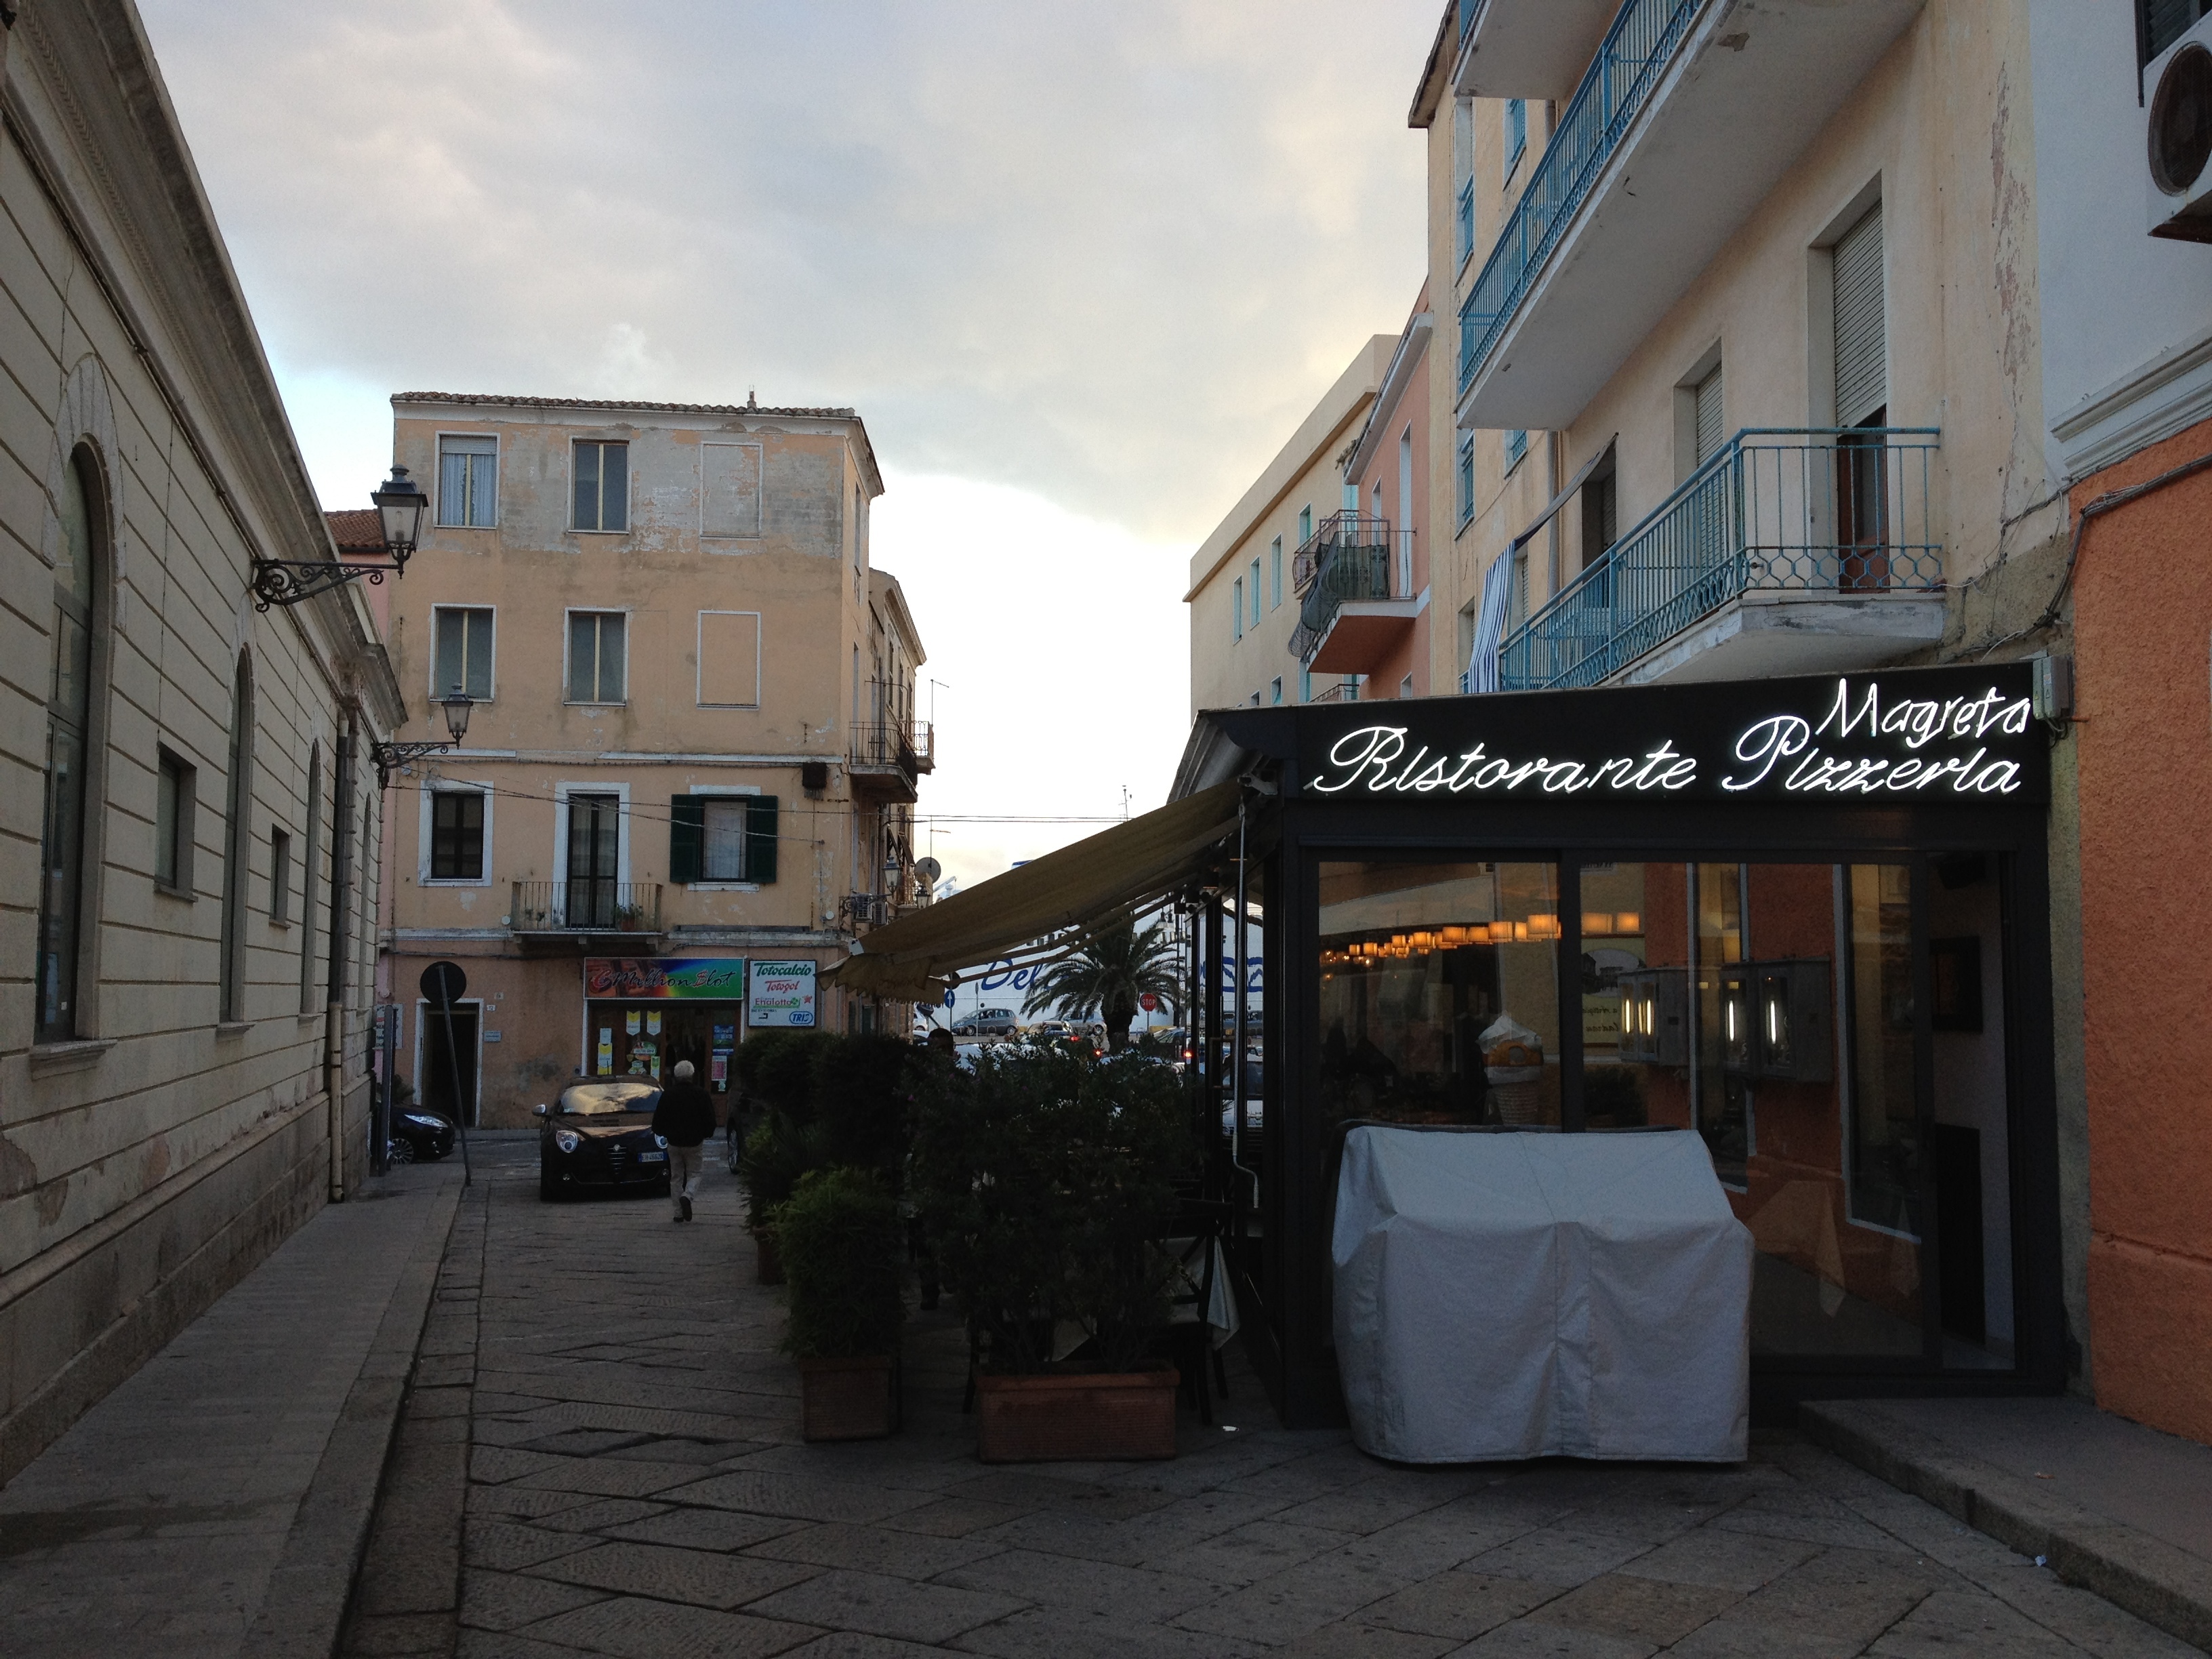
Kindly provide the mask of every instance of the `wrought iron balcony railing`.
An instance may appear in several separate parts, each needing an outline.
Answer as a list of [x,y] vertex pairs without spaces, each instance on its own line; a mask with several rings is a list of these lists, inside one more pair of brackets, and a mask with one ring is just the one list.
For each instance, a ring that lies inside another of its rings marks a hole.
[[852,728],[848,761],[855,768],[899,769],[912,781],[917,775],[934,770],[933,730],[929,722],[894,720],[857,723]]
[[1728,602],[1753,590],[1849,597],[1901,591],[1936,592],[1943,586],[1942,549],[1929,507],[1930,477],[1941,434],[1935,428],[1796,431],[1750,429],[1739,433],[1668,498],[1502,643],[1499,661],[1500,690],[1579,688],[1599,684]]
[[[1465,395],[1626,133],[1644,109],[1704,0],[1626,0],[1559,121],[1461,310],[1459,391]],[[1480,6],[1462,0],[1461,23],[1463,35]]]
[[1391,598],[1392,536],[1388,519],[1342,511],[1324,520],[1296,553],[1293,586],[1302,596],[1299,620],[1289,642],[1293,654],[1309,662],[1345,602]]
[[662,884],[586,879],[566,882],[520,881],[513,883],[508,926],[516,933],[660,933]]

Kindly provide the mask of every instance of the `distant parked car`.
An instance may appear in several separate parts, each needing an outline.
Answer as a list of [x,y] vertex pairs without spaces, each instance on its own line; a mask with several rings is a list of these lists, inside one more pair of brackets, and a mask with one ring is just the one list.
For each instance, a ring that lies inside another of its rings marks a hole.
[[952,1027],[955,1037],[1012,1037],[1017,1034],[1018,1027],[1012,1011],[1006,1008],[984,1008],[962,1020]]
[[649,1124],[662,1092],[656,1083],[645,1079],[621,1079],[574,1083],[564,1090],[554,1107],[537,1106],[533,1111],[542,1121],[540,1140],[540,1197],[548,1201],[583,1191],[641,1189],[667,1194],[671,1187],[666,1144],[653,1133]]
[[455,1139],[455,1126],[442,1115],[413,1106],[401,1106],[393,1108],[386,1160],[393,1164],[436,1161],[450,1153]]

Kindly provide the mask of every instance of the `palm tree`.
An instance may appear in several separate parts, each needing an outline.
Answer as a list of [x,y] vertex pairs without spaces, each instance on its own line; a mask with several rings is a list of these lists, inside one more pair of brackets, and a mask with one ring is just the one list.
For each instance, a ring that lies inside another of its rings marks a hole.
[[1138,932],[1133,914],[1103,927],[1080,947],[1052,965],[1032,982],[1024,1003],[1025,1014],[1056,1006],[1070,1018],[1087,1019],[1096,1014],[1105,1023],[1109,1053],[1127,1046],[1128,1029],[1144,994],[1152,993],[1174,1013],[1180,999],[1173,945],[1158,923]]

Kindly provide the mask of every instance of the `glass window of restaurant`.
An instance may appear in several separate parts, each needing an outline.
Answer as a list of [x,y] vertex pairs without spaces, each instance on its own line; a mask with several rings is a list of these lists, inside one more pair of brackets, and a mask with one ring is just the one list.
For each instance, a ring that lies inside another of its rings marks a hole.
[[1757,1246],[1750,1336],[1755,1364],[1833,1370],[2005,1370],[2014,1367],[2016,1307],[2002,856],[1975,852],[1797,863],[1729,855],[1650,860],[1601,856],[1340,856],[1309,852],[1317,890],[1311,961],[1316,1057],[1308,1092],[1323,1224],[1311,1240],[1316,1283],[1327,1286],[1328,1216],[1346,1127],[1354,1122],[1609,1132],[1693,1128],[1705,1140],[1724,1193]]

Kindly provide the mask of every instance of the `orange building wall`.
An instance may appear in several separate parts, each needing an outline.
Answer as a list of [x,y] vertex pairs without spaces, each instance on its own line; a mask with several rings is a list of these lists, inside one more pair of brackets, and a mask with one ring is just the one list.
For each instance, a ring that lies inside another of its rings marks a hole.
[[[2074,581],[2079,757],[2083,971],[2091,1202],[2088,1285],[2092,1367],[2100,1405],[2172,1432],[2212,1441],[2212,1019],[2207,1016],[2206,950],[2212,939],[2212,706],[2208,706],[2208,646],[2212,644],[2212,471],[2186,478],[2088,522]],[[2212,422],[2205,422],[2083,482],[2073,490],[2073,509],[2212,451]]]

